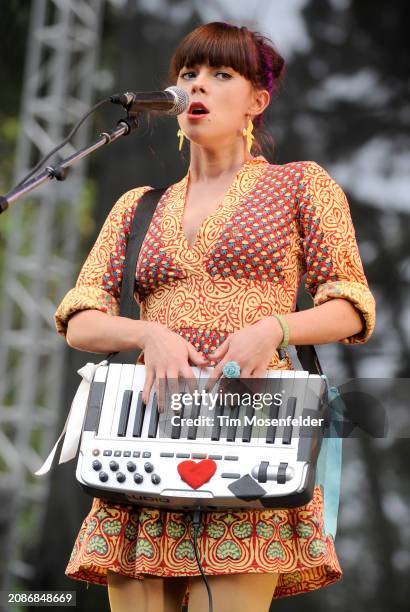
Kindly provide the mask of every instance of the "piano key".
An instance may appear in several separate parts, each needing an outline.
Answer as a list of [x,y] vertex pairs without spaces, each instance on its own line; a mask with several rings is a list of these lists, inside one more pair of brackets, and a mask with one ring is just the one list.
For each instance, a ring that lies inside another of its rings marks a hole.
[[217,403],[214,412],[214,423],[212,429],[211,436],[211,440],[214,441],[219,441],[221,434],[221,422],[218,418],[223,415],[224,411],[224,407]]
[[[256,414],[256,413],[252,405],[247,405],[245,409],[243,416],[243,421],[242,442],[249,443],[251,439],[252,433],[252,428],[253,426],[251,420]],[[245,417],[250,421],[245,421]]]
[[142,430],[145,412],[146,410],[146,404],[142,400],[142,391],[139,391],[138,395],[138,399],[136,408],[134,424],[132,433],[133,437],[141,437]]
[[[272,423],[270,423],[267,428],[266,437],[266,443],[271,444],[275,443],[275,441],[277,426]],[[269,409],[269,418],[273,420],[278,418],[279,410],[279,406],[272,404]]]
[[112,414],[111,435],[114,439],[117,437],[120,425],[124,391],[132,389],[134,373],[135,368],[133,364],[119,364],[121,367],[116,396],[114,410]]
[[229,420],[227,428],[226,440],[229,442],[235,442],[237,428],[238,426],[236,421],[239,415],[239,405],[237,405],[233,408],[227,407],[231,411],[228,412]]
[[90,389],[85,422],[84,431],[98,431],[100,417],[106,386],[105,382],[92,381]]
[[154,393],[151,404],[150,409],[150,418],[148,430],[148,438],[155,438],[157,434],[158,423],[159,417],[157,397],[157,393]]
[[181,420],[184,416],[184,406],[182,406],[180,410],[173,410],[173,417],[179,417],[174,419],[171,429],[171,439],[179,439],[181,434]]
[[[277,393],[281,393],[283,388],[283,382],[284,374],[278,372],[279,375],[273,376],[268,380],[267,389],[266,393],[270,393],[272,397],[271,402],[267,410],[267,418],[274,420],[278,419],[280,407],[275,396]],[[269,444],[274,444],[276,439],[277,426],[272,423],[267,426],[266,431],[265,442]]]
[[[199,402],[194,402],[194,398],[192,398],[193,400],[191,411],[190,418],[195,419],[196,419],[200,416],[201,408],[201,403]],[[187,439],[191,440],[195,440],[197,435],[198,425],[190,425],[188,428]]]
[[[290,418],[291,420],[294,418],[296,409],[296,397],[289,397],[287,402],[286,415],[286,419]],[[282,442],[284,444],[290,444],[292,437],[293,426],[290,422],[290,424],[285,426],[283,433]]]
[[[112,433],[112,426],[115,409],[118,390],[122,366],[121,364],[111,364],[107,367],[106,386],[99,424],[98,437],[108,439],[113,438]],[[100,369],[99,367],[96,374]]]
[[133,395],[132,390],[126,390],[124,393],[122,402],[120,418],[117,435],[120,437],[124,437],[126,434],[131,403]]
[[[275,404],[274,395],[275,393],[280,391],[281,387],[281,379],[283,375],[283,371],[272,371],[267,371],[262,387],[260,387],[262,408],[260,408],[260,403],[256,404],[254,416],[255,416],[256,420],[269,418],[271,406]],[[251,444],[259,446],[263,446],[266,444],[266,440],[268,428],[265,424],[261,425],[256,422],[252,427],[251,438]]]

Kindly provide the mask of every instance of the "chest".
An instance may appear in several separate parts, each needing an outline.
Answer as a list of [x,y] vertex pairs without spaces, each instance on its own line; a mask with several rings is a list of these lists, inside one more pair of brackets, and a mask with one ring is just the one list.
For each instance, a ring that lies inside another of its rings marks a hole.
[[203,190],[192,190],[187,195],[181,220],[181,227],[190,249],[196,241],[199,231],[209,217],[218,211],[222,207],[226,192],[226,187],[221,187],[223,188],[210,190],[208,193]]

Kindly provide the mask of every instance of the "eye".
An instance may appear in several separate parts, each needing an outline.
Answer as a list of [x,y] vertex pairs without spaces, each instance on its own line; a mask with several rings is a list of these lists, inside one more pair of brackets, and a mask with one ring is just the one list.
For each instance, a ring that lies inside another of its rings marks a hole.
[[187,72],[183,72],[180,74],[180,78],[188,80],[189,79],[193,77],[191,76],[195,76],[195,72],[193,71],[185,71]]
[[232,78],[232,75],[226,72],[220,71],[219,70],[216,74],[217,77],[221,80],[228,80]]

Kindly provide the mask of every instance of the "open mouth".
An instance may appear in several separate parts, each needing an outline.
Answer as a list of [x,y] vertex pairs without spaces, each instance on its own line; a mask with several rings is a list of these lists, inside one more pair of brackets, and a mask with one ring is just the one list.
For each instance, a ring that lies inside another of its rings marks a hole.
[[197,116],[202,115],[209,114],[209,110],[205,107],[205,105],[200,102],[193,102],[190,106],[188,110],[188,115],[192,115]]

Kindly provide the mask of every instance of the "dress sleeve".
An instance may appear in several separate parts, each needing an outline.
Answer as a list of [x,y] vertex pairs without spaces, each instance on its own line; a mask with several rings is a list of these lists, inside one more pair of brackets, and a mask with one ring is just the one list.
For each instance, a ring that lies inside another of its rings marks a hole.
[[119,198],[106,219],[98,237],[87,258],[80,272],[75,286],[65,295],[54,316],[57,330],[59,334],[66,336],[68,320],[75,312],[88,309],[96,309],[111,315],[118,315],[121,289],[122,276],[128,236],[130,231],[133,214],[139,199],[151,187],[141,187],[127,192]]
[[298,193],[298,216],[303,246],[304,262],[306,274],[305,288],[313,298],[315,307],[335,298],[342,298],[351,302],[360,314],[363,324],[362,330],[356,334],[341,340],[342,344],[366,343],[375,328],[375,300],[368,286],[358,248],[348,202],[343,190],[321,166],[314,162],[306,162]]

